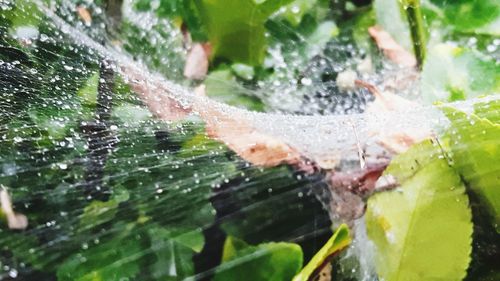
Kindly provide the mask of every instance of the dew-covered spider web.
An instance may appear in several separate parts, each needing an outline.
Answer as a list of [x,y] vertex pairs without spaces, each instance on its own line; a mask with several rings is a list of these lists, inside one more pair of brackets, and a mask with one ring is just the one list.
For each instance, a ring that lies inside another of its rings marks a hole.
[[[15,212],[26,217],[28,226],[10,230],[5,223],[0,226],[0,280],[217,280],[217,266],[221,263],[226,237],[235,237],[253,245],[274,241],[298,242],[304,252],[304,260],[308,260],[332,234],[332,227],[345,222],[359,232],[351,249],[340,257],[344,262],[333,270],[344,280],[376,280],[370,253],[373,246],[367,240],[362,216],[365,206],[365,194],[345,192],[341,183],[335,189],[329,179],[333,171],[348,174],[379,165],[386,165],[394,153],[393,137],[401,133],[431,136],[440,147],[439,137],[450,123],[442,111],[420,95],[422,83],[431,83],[432,77],[416,77],[415,69],[392,64],[376,47],[364,30],[371,24],[373,15],[360,16],[342,25],[329,20],[315,31],[295,29],[276,16],[266,22],[268,43],[263,67],[253,68],[243,64],[233,64],[210,71],[205,81],[187,79],[183,73],[189,47],[193,43],[175,20],[163,18],[155,12],[166,1],[151,1],[147,12],[137,8],[140,1],[12,1],[0,0],[0,185],[12,200]],[[244,127],[293,148],[310,167],[287,163],[264,168],[241,156],[234,140],[207,133],[206,124],[220,122],[219,131],[230,132]],[[402,97],[406,102],[383,111],[368,110],[378,97],[367,87],[353,85],[356,80]],[[498,41],[463,42],[449,38],[455,44],[470,44],[498,67]],[[495,102],[499,97],[492,96],[444,104],[466,112],[472,112],[478,102]],[[205,94],[194,89],[205,84]],[[172,117],[181,112],[182,118]]]

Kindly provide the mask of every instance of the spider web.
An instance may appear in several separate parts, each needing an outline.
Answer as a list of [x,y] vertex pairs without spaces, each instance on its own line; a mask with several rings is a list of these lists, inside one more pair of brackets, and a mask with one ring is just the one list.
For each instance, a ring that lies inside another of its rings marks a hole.
[[[299,243],[305,251],[307,261],[331,234],[331,225],[342,221],[328,206],[334,198],[320,173],[310,175],[288,165],[265,169],[247,163],[221,143],[208,138],[199,117],[193,114],[186,120],[166,122],[157,119],[131,89],[131,85],[145,83],[163,90],[162,94],[188,107],[197,102],[210,104],[226,115],[239,115],[263,132],[284,141],[312,159],[347,159],[347,168],[359,162],[358,145],[370,146],[378,140],[370,134],[374,129],[397,132],[403,128],[432,128],[437,131],[448,123],[433,107],[420,106],[401,112],[374,114],[363,113],[373,97],[366,89],[342,90],[335,80],[322,81],[320,77],[328,71],[338,73],[354,68],[363,61],[368,50],[356,47],[341,37],[329,43],[305,60],[298,53],[284,54],[280,44],[271,45],[269,64],[275,68],[274,78],[251,85],[214,78],[216,82],[263,102],[266,113],[253,112],[196,96],[193,92],[194,84],[182,76],[186,53],[182,33],[167,20],[158,18],[152,13],[136,12],[131,1],[124,2],[122,30],[113,28],[113,22],[95,2],[84,2],[94,11],[91,24],[87,24],[75,14],[76,3],[68,1],[23,1],[16,3],[0,1],[0,138],[0,182],[13,198],[15,211],[27,215],[29,226],[23,231],[0,229],[2,278],[22,278],[28,280],[71,280],[71,276],[90,278],[94,275],[107,280],[181,280],[192,277],[203,278],[213,275],[226,236],[234,236],[253,244],[271,241],[287,241]],[[364,75],[363,79],[376,86],[402,70],[385,63],[379,72]],[[351,260],[343,270],[359,278],[372,278],[370,266]],[[290,49],[301,45],[314,49],[303,36],[276,21],[276,25],[296,34],[299,39]],[[415,99],[417,89],[411,86],[403,94],[410,99]],[[453,105],[467,111],[472,102],[461,102]],[[359,247],[368,247],[360,233]],[[355,223],[361,234],[364,226],[359,221]]]

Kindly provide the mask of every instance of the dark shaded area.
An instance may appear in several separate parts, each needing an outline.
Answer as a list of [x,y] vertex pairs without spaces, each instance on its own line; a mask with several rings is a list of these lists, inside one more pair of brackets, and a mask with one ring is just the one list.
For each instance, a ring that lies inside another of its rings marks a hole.
[[[225,239],[229,235],[243,239],[250,244],[254,245],[265,242],[278,241],[286,241],[298,243],[302,247],[304,254],[304,261],[307,262],[324,244],[328,240],[332,233],[330,229],[331,223],[328,214],[318,199],[323,197],[327,192],[328,187],[324,181],[324,173],[318,170],[315,174],[309,175],[292,167],[279,167],[269,174],[273,177],[268,179],[266,173],[259,173],[257,169],[246,172],[251,180],[240,177],[235,178],[223,184],[218,188],[213,190],[213,194],[210,200],[217,213],[215,221],[211,226],[204,230],[205,244],[203,250],[193,257],[198,280],[211,280],[216,268],[221,262]],[[265,187],[272,185],[272,189]]]
[[467,272],[467,277],[463,280],[470,281],[496,281],[500,280],[500,274],[498,270],[500,259],[500,236],[491,223],[492,220],[476,194],[468,188],[468,194],[473,217],[474,226],[473,231],[473,242],[472,246],[471,262]]
[[82,185],[84,192],[88,199],[95,199],[105,201],[109,198],[110,193],[107,187],[103,185],[104,169],[108,155],[113,149],[116,144],[117,140],[110,129],[111,123],[111,116],[114,82],[114,74],[109,63],[102,62],[100,68],[100,77],[98,87],[98,91],[95,116],[95,120],[88,122],[82,122],[80,127],[82,131],[88,138],[88,147],[87,170],[84,183]]
[[154,132],[156,140],[157,140],[158,144],[157,143],[157,148],[161,151],[173,153],[178,152],[182,147],[182,143],[183,142],[172,139],[172,133],[167,130],[159,130]]

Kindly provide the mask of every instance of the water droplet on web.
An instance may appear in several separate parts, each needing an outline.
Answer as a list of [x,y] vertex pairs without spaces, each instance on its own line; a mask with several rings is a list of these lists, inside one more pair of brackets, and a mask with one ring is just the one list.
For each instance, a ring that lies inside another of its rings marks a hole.
[[304,77],[304,78],[301,79],[301,84],[306,86],[310,86],[312,84],[312,80],[309,78]]
[[18,274],[18,271],[15,269],[10,269],[8,273],[9,277],[13,278],[17,278]]

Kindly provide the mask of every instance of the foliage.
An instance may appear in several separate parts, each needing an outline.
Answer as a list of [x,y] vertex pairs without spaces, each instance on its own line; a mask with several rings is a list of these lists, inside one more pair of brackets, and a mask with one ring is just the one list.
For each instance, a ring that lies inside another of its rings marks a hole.
[[500,136],[500,124],[492,122],[486,118],[482,118],[473,113],[469,115],[461,111],[446,106],[443,110],[452,122],[452,126],[449,135],[449,144],[454,162],[454,167],[471,187],[472,191],[477,194],[486,208],[488,208],[492,217],[492,224],[500,234],[500,191],[498,171],[499,167],[500,151],[498,147],[497,142]]
[[301,248],[297,244],[287,243],[266,243],[255,246],[247,246],[244,242],[228,236],[224,245],[222,263],[215,275],[213,280],[217,281],[232,280],[236,279],[241,280],[265,280],[280,281],[291,280],[294,274],[300,270],[303,260]]
[[403,155],[395,158],[384,173],[393,176],[401,183],[401,187],[393,191],[377,194],[369,199],[366,214],[367,231],[369,236],[375,244],[377,253],[375,261],[378,274],[385,280],[424,280],[437,279],[460,280],[464,278],[470,260],[472,227],[468,198],[465,194],[465,188],[456,172],[451,168],[436,147],[426,142],[415,146]]
[[499,92],[500,90],[500,72],[494,58],[488,58],[473,50],[460,48],[445,44],[438,44],[430,49],[427,60],[422,73],[422,89],[423,97],[426,102],[431,103],[437,100],[442,101],[452,101],[463,100]]
[[335,232],[331,238],[327,242],[314,256],[308,263],[293,279],[293,281],[305,281],[310,280],[315,277],[314,275],[321,266],[328,262],[331,257],[337,254],[350,244],[351,240],[350,234],[348,228],[345,224],[342,224]]
[[[2,220],[0,227],[0,279],[15,275],[26,280],[183,280],[212,274],[212,280],[309,280],[321,266],[350,243],[349,231],[343,225],[331,236],[329,215],[316,195],[326,190],[324,173],[307,174],[287,165],[263,170],[241,160],[222,143],[209,139],[198,119],[166,123],[158,121],[116,72],[111,78],[102,74],[105,60],[98,52],[69,40],[37,6],[48,2],[24,0],[0,4],[0,183],[9,187],[15,210],[28,216],[30,226],[24,231],[9,230]],[[273,110],[272,101],[300,100],[299,106],[288,112],[306,114],[300,107],[312,107],[314,114],[338,114],[337,106],[348,108],[347,112],[362,112],[370,100],[356,91],[342,92],[335,83],[340,72],[356,69],[357,78],[387,79],[385,70],[393,71],[367,34],[367,27],[381,24],[406,50],[412,50],[409,27],[401,0],[358,1],[298,0],[186,0],[132,1],[138,11],[125,9],[118,28],[110,30],[108,14],[112,1],[51,1],[51,10],[94,40],[140,60],[150,68],[183,85],[194,85],[183,77],[188,32],[193,40],[213,45],[209,72],[204,82],[209,98],[254,111]],[[495,239],[485,253],[479,250],[476,231],[484,218],[499,234],[500,216],[499,168],[500,108],[498,100],[477,98],[499,93],[498,38],[499,7],[495,0],[473,1],[421,0],[427,32],[427,55],[419,82],[424,104],[463,100],[474,104],[474,112],[465,112],[448,105],[441,108],[451,125],[438,134],[439,143],[423,142],[395,158],[384,173],[395,177],[401,186],[395,190],[377,193],[368,199],[366,220],[368,236],[376,246],[374,259],[379,280],[464,279],[471,259],[496,258],[500,251]],[[487,218],[471,216],[470,203],[476,195]],[[92,17],[91,27],[83,24],[76,7],[83,7]],[[112,96],[106,97],[100,87],[104,83],[112,84]],[[374,64],[367,73],[360,70],[361,59]],[[498,277],[498,267],[475,275]],[[345,271],[336,270],[336,278],[349,278]],[[111,100],[109,108],[103,108],[102,98]],[[303,260],[310,262],[302,269]]]

